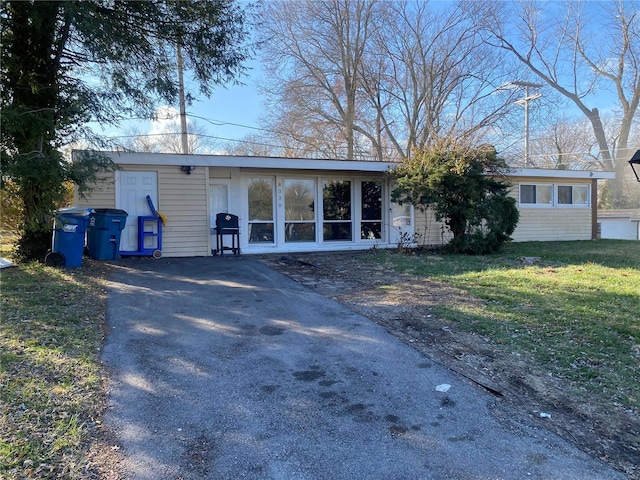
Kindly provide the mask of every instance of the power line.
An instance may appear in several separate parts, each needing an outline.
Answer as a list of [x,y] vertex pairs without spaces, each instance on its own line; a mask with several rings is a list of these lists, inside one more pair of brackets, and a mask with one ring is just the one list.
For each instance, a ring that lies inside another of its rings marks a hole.
[[[188,112],[187,116],[205,121],[215,126],[232,126],[289,137],[293,140],[309,147],[316,148],[315,142],[317,138],[305,135],[296,135],[292,133],[259,127],[250,126],[231,122],[208,118],[189,113]],[[240,140],[214,136],[202,135],[198,135],[203,137],[217,139],[242,143],[246,143],[271,147],[274,148],[287,148],[282,145],[273,145],[256,142],[248,140]],[[178,113],[163,116],[161,120],[170,120],[179,117]],[[395,152],[394,147],[383,147],[383,149],[390,152]],[[135,120],[135,118],[129,119],[120,119],[123,120]],[[136,136],[146,136],[144,133]],[[175,135],[172,133],[165,133],[168,135]],[[112,138],[119,138],[117,137],[109,137]]]
[[[289,137],[300,144],[305,145],[317,151],[317,144],[305,141],[307,139],[317,141],[315,137],[300,135],[259,127],[250,126],[242,124],[204,117],[192,114],[188,114],[188,116],[205,121],[215,126],[222,126],[226,125],[280,135]],[[287,146],[245,139],[230,138],[204,134],[190,133],[189,135],[210,139],[277,149],[284,149],[288,148]],[[590,160],[580,157],[594,157],[593,152],[581,152],[561,152],[558,154],[567,157],[573,157],[566,160],[582,163],[590,163]],[[176,136],[181,134],[178,132],[164,132],[162,133],[156,133],[110,136],[104,138],[110,139],[152,137],[165,136],[169,135]],[[532,159],[546,159],[559,155],[555,152],[547,154],[541,153],[528,155]],[[383,151],[393,154],[397,153],[394,147],[386,146],[382,146]],[[162,116],[162,120],[170,120],[179,117],[178,113]],[[363,156],[376,157],[372,154],[365,154],[361,152],[358,155]],[[346,151],[346,147],[338,147],[333,150],[338,150],[342,149]],[[120,120],[138,120],[142,118],[132,118]]]

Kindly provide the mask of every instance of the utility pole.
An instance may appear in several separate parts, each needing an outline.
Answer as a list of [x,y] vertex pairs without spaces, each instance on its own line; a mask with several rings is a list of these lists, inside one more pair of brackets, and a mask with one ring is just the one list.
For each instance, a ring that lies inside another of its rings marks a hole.
[[183,67],[183,62],[181,50],[181,41],[178,41],[177,46],[177,58],[179,82],[179,92],[181,133],[182,147],[182,154],[189,154],[187,123],[184,90]]
[[525,114],[525,119],[524,128],[525,132],[524,143],[524,161],[525,167],[531,167],[529,157],[530,157],[529,136],[529,102],[543,96],[539,93],[529,95],[529,88],[539,88],[543,86],[542,84],[519,81],[513,81],[511,84],[525,88],[525,97],[516,101],[515,103],[524,106]]

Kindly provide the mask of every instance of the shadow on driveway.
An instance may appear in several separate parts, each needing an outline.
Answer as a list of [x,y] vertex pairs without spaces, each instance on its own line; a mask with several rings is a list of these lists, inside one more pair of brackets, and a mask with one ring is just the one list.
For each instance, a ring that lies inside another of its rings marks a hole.
[[114,432],[125,459],[122,466],[130,479],[515,479],[624,479],[621,475],[544,429],[539,422],[520,416],[487,393],[468,384],[447,369],[428,360],[372,322],[311,291],[250,258],[231,256],[159,260],[133,259],[118,262],[108,286],[108,322],[110,330],[102,359],[111,372],[109,405],[104,424]]

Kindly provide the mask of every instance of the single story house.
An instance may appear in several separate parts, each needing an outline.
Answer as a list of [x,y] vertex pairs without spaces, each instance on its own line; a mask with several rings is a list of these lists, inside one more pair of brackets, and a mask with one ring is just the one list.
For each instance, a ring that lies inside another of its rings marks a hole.
[[[440,244],[447,241],[449,233],[433,216],[391,202],[389,181],[384,174],[395,164],[384,162],[239,156],[105,152],[120,168],[103,176],[87,198],[75,197],[76,206],[120,209],[129,213],[121,238],[120,253],[133,252],[138,249],[138,217],[152,214],[145,197],[150,196],[156,209],[168,218],[162,233],[162,254],[169,257],[213,255],[217,246],[214,232],[216,215],[222,211],[238,216],[240,231],[240,247],[243,254],[250,254],[394,248],[401,242],[417,242],[425,245]],[[515,241],[546,240],[585,240],[597,237],[597,180],[614,178],[611,172],[524,169],[512,172],[510,178],[520,211],[520,223],[512,236]]]
[[640,240],[640,210],[636,209],[627,209],[623,210],[598,210],[598,219],[600,238],[611,239]]

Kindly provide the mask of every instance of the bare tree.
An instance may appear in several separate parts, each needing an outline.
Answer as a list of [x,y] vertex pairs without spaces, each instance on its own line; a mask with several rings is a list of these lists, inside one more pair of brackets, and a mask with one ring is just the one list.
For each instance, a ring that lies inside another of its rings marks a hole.
[[126,150],[136,152],[145,152],[160,153],[161,150],[156,137],[142,131],[142,129],[137,125],[123,129],[124,136],[118,140],[118,146]]
[[249,156],[279,156],[279,147],[270,144],[270,139],[259,133],[251,133],[236,141],[227,141],[220,149],[223,153],[228,155]]
[[303,146],[312,145],[325,154],[341,158],[403,159],[409,156],[414,148],[423,147],[439,137],[465,138],[469,143],[487,141],[487,135],[497,130],[500,119],[514,111],[509,107],[514,98],[514,91],[500,87],[514,76],[503,51],[489,48],[481,39],[479,18],[486,13],[481,3],[463,1],[444,5],[427,0],[387,2],[359,0],[305,0],[297,2],[266,2],[264,19],[264,57],[271,80],[269,87],[273,117],[269,128],[287,133]]
[[[306,157],[349,158],[343,129],[340,122],[331,122],[309,110],[309,101],[298,94],[297,87],[290,90],[283,86],[283,96],[274,101],[275,105],[270,110],[273,115],[265,120],[265,124],[270,132],[271,142],[281,145],[281,155],[291,157]],[[361,154],[356,147],[355,135],[353,140],[354,152],[351,158],[360,158]]]
[[495,129],[499,120],[510,112],[509,106],[514,98],[514,90],[501,88],[514,75],[502,53],[484,45],[479,31],[483,22],[478,20],[486,14],[481,2],[460,2],[435,7],[431,1],[403,1],[388,3],[382,28],[376,30],[375,60],[368,62],[363,76],[367,79],[363,84],[371,104],[379,115],[385,131],[401,158],[409,157],[414,148],[423,148],[440,137],[464,139],[469,142],[479,141],[487,132],[487,128]]
[[296,106],[296,114],[300,120],[309,122],[321,120],[328,129],[321,134],[330,139],[338,134],[347,150],[339,157],[353,159],[356,155],[356,134],[369,135],[368,129],[361,126],[357,114],[360,85],[359,73],[364,56],[365,48],[373,29],[374,12],[377,6],[376,0],[302,0],[291,2],[281,1],[265,2],[263,29],[265,63],[272,81],[269,87],[270,92],[276,99],[272,104],[276,114],[285,115],[278,107],[286,103]]
[[593,168],[593,164],[598,162],[593,148],[597,146],[592,134],[589,122],[585,119],[570,119],[563,115],[554,119],[547,129],[538,131],[532,142],[531,149],[532,163],[536,166],[542,168],[577,170],[587,170]]
[[[635,146],[630,144],[630,134],[634,119],[637,115],[640,98],[640,18],[637,2],[621,0],[613,2],[592,2],[567,0],[561,3],[543,4],[530,0],[518,4],[496,2],[494,18],[487,25],[493,35],[489,43],[510,52],[536,77],[554,89],[578,108],[590,122],[603,167],[608,170],[616,170],[621,181],[626,174],[626,164]],[[617,113],[615,135],[608,136],[603,117],[597,105],[603,94],[611,95],[611,106]],[[621,202],[621,190],[613,193]]]

